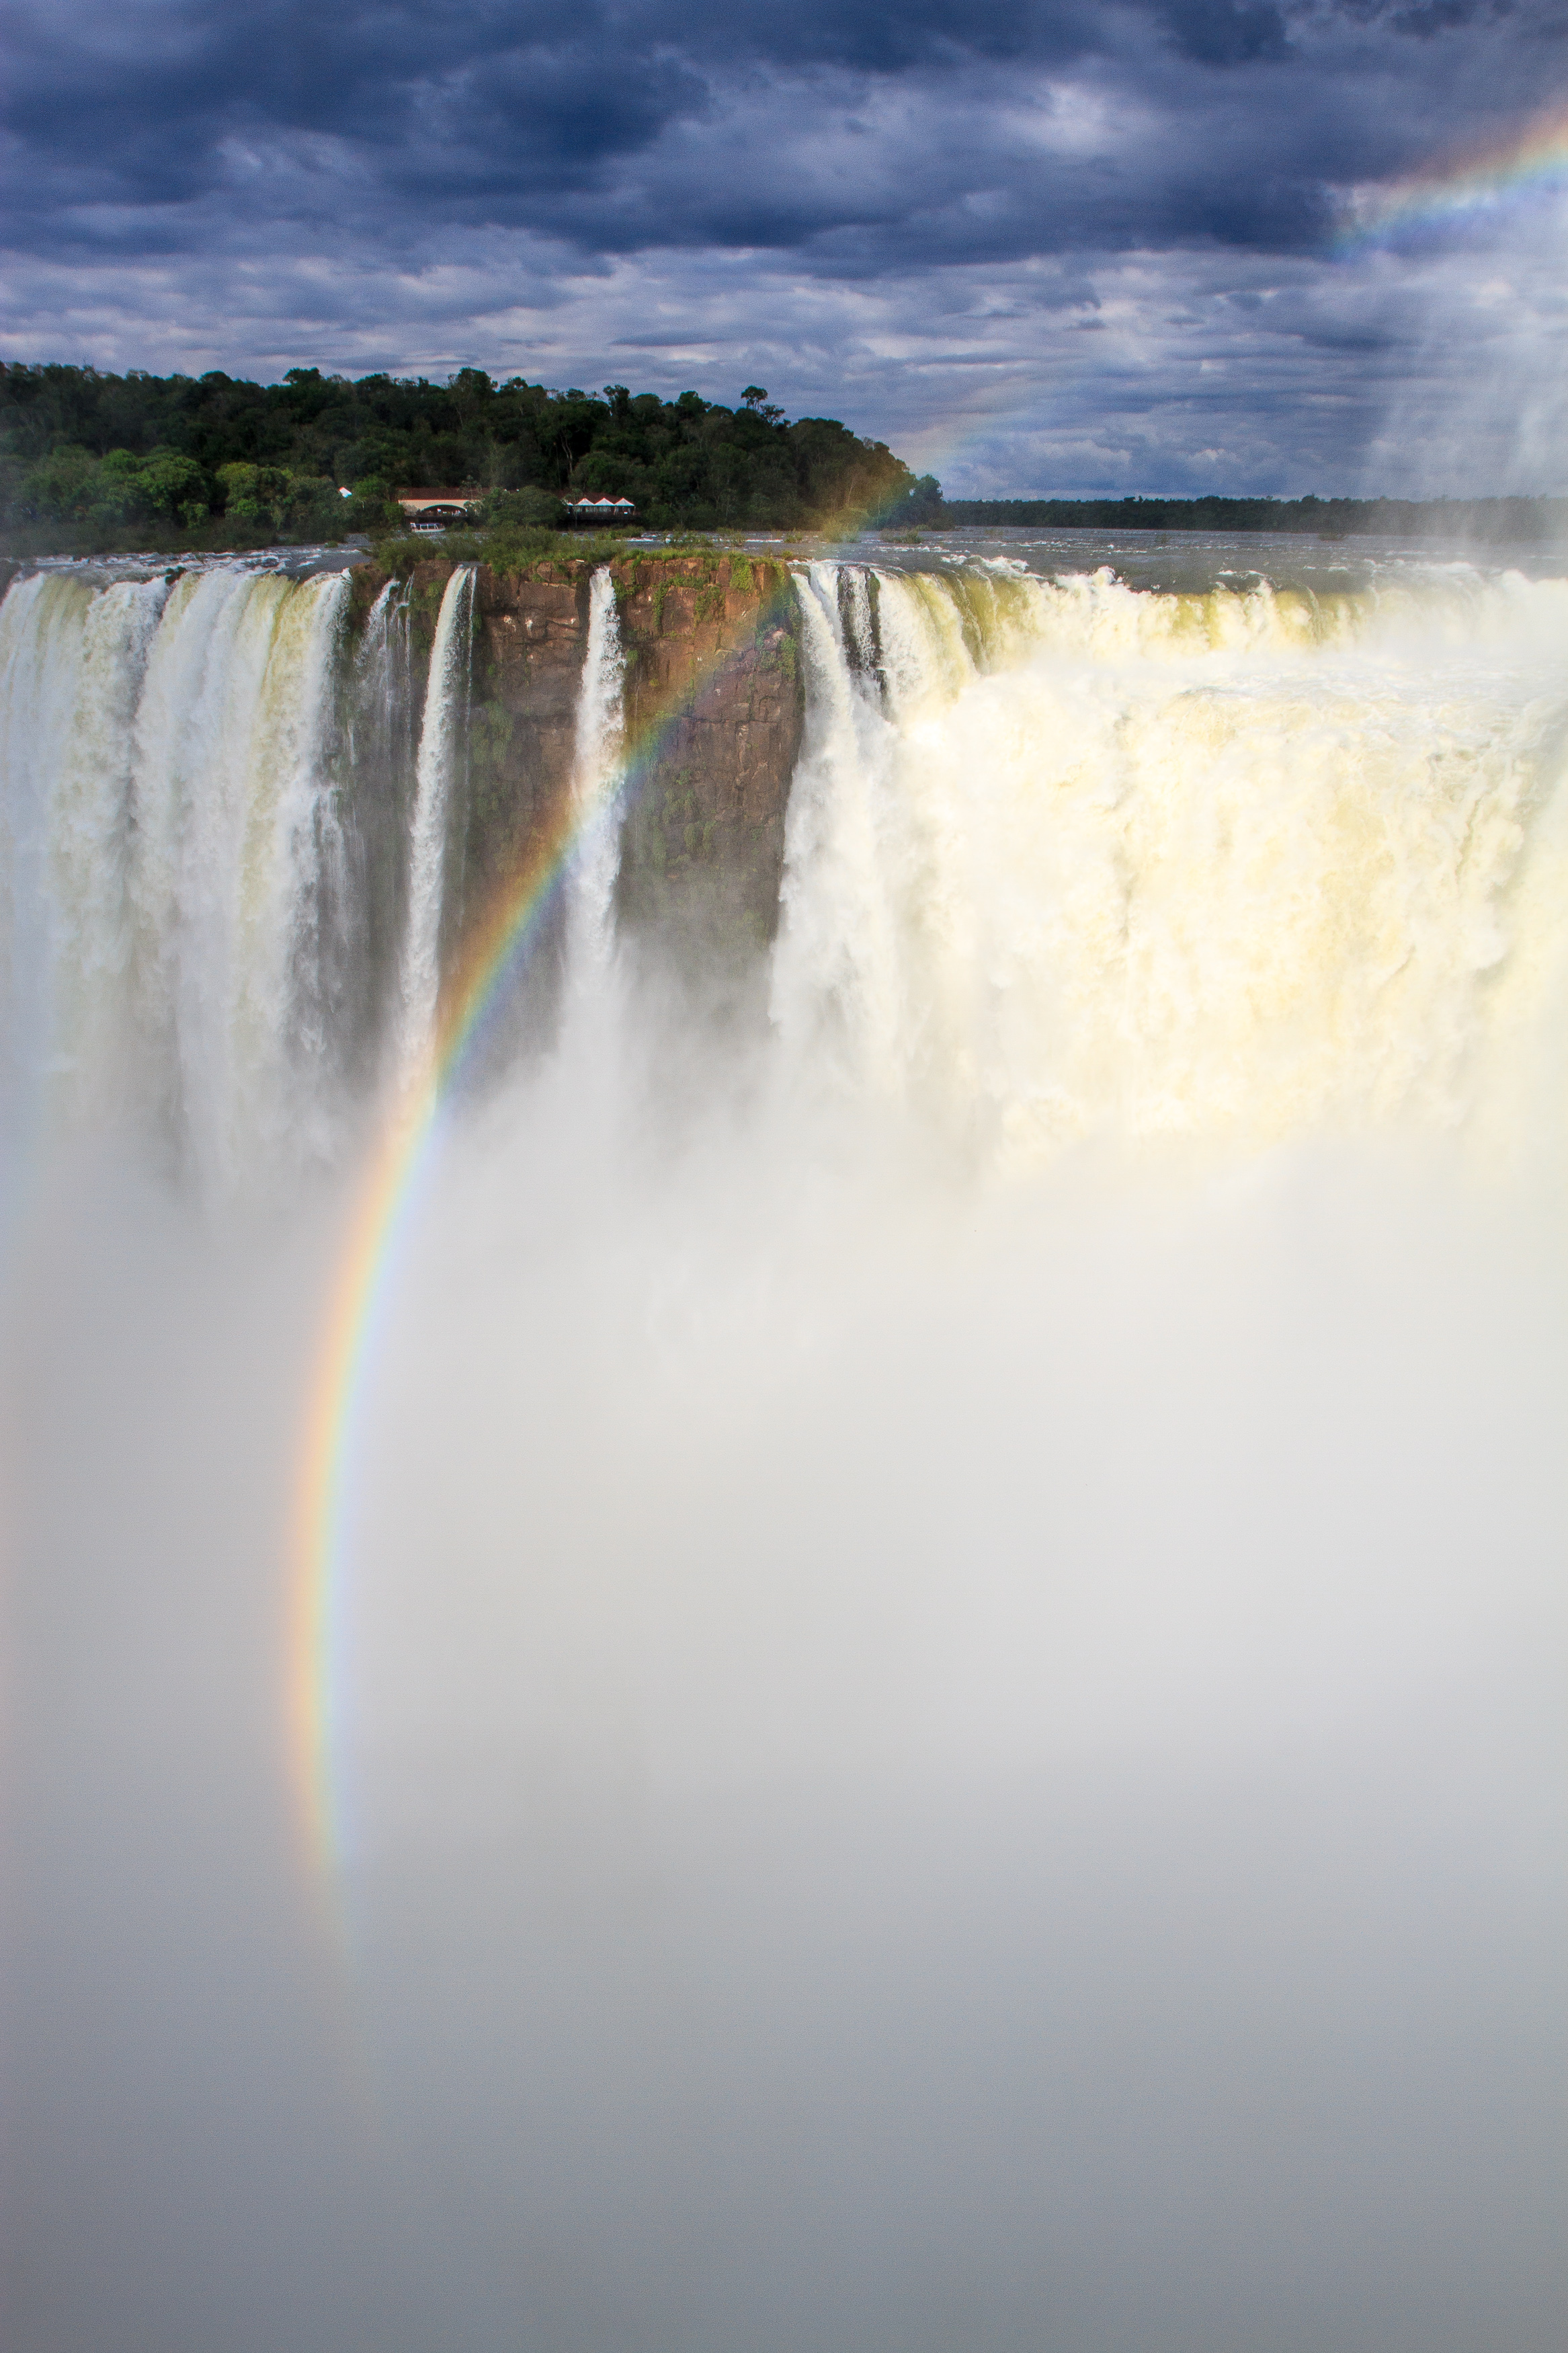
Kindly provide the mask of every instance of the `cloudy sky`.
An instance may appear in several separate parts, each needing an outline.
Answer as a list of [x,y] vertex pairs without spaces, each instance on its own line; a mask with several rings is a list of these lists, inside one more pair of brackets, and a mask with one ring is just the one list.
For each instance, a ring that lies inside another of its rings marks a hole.
[[793,413],[838,413],[972,495],[1145,490],[1464,491],[1566,488],[1567,200],[1552,171],[1494,178],[1474,204],[1362,233],[1388,187],[1508,151],[1568,101],[1568,10],[1552,0],[580,0],[569,9],[531,0],[8,0],[5,355],[274,376],[291,364],[442,375],[465,363],[547,382],[735,396],[755,380]]

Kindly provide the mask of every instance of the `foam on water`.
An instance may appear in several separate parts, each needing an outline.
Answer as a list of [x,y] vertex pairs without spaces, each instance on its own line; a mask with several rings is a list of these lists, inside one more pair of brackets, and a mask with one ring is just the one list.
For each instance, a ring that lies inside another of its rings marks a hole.
[[1268,589],[1182,596],[1134,593],[1107,575],[1048,583],[1016,575],[879,576],[874,668],[847,628],[835,567],[816,566],[802,587],[810,695],[808,740],[790,810],[784,923],[774,966],[774,1018],[802,1063],[832,1066],[847,1088],[912,1102],[981,1155],[1024,1167],[1082,1138],[1200,1138],[1254,1151],[1291,1134],[1411,1124],[1444,1128],[1521,1111],[1517,1077],[1560,976],[1565,699],[1560,652],[1568,588],[1515,579],[1362,594],[1331,606]]

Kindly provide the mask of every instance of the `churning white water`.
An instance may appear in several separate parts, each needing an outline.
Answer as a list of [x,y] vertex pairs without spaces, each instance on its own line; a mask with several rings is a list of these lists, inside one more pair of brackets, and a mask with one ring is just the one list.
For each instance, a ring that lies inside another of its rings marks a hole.
[[[900,574],[816,564],[798,582],[808,731],[790,802],[783,918],[772,977],[773,1022],[781,1060],[809,1088],[903,1107],[984,1165],[1025,1170],[1092,1138],[1135,1148],[1175,1141],[1244,1155],[1289,1136],[1423,1125],[1517,1145],[1546,1117],[1538,1058],[1562,978],[1563,695],[1561,659],[1568,584],[1433,569],[1326,598],[1257,586],[1181,596],[1134,592],[1107,574],[1047,582],[1005,567]],[[323,1150],[351,1001],[374,1029],[364,828],[391,825],[398,1060],[422,1051],[461,912],[460,825],[475,574],[459,566],[442,596],[406,792],[415,712],[405,591],[383,589],[345,668],[346,583],[217,566],[168,583],[44,575],[18,583],[3,607],[7,1058],[13,1079],[75,1116],[154,1106],[205,1187],[232,1188],[245,1169]],[[582,976],[606,964],[618,840],[622,656],[610,575],[593,581],[573,784],[581,823],[569,873],[571,965]]]
[[621,811],[616,784],[622,756],[624,662],[613,580],[608,567],[600,567],[592,577],[584,676],[578,702],[573,786],[577,827],[571,867],[572,895],[569,969],[582,986],[601,979],[613,955],[613,898],[618,861]]
[[[300,1421],[359,1203],[354,1121],[409,1039],[410,974],[426,1026],[454,929],[471,581],[447,589],[425,679],[395,589],[350,642],[344,586],[221,567],[174,581],[23,580],[0,607],[6,1081],[32,1199],[6,1288],[15,1849],[5,2194],[15,2253],[5,2339],[25,2353],[135,2346],[754,2353],[1558,2353],[1568,2315],[1560,2217],[1568,2181],[1568,1830],[1563,1799],[1563,1042],[1568,583],[1390,562],[1319,596],[1258,584],[1177,595],[996,566],[809,566],[796,582],[806,709],[765,1023],[750,1041],[668,1025],[628,974],[448,1122],[391,1258],[345,1450],[331,1709],[341,1852],[306,1841],[287,1736]],[[575,740],[579,807],[612,807],[620,786],[622,656],[607,577],[595,581]],[[614,824],[586,826],[566,887],[574,968],[616,976]],[[192,1214],[266,1169],[268,1219]]]
[[142,1105],[161,1113],[204,1187],[228,1189],[317,1109],[290,1072],[295,955],[315,917],[327,763],[347,581],[340,575],[300,583],[238,568],[216,567],[175,580],[98,586],[57,573],[17,583],[0,609],[6,694],[4,797],[11,954],[6,1027],[14,1082],[40,1084],[91,1113]]
[[91,598],[60,582],[39,578],[20,584],[0,610],[4,670],[5,900],[8,953],[7,1043],[14,1066],[52,1056],[89,1086],[111,1069],[131,970],[130,809],[135,750],[133,724],[151,640],[167,594],[164,583],[126,583]]
[[439,993],[442,924],[447,901],[449,811],[469,691],[471,623],[475,567],[459,565],[451,575],[442,596],[431,653],[430,674],[419,744],[409,855],[408,902],[403,967],[399,1047],[404,1068],[414,1065],[427,1046]]
[[1565,584],[1458,577],[1323,603],[1258,587],[1195,596],[1138,595],[1107,575],[1055,584],[1019,575],[880,577],[873,616],[862,576],[848,597],[835,566],[816,565],[801,597],[812,692],[809,745],[791,806],[786,921],[775,967],[774,1018],[800,1057],[832,1056],[851,1089],[914,1102],[1004,1165],[1029,1165],[1088,1136],[1204,1138],[1250,1150],[1292,1134],[1414,1121],[1443,1127],[1478,1119],[1534,1071],[1538,1021],[1563,973]]

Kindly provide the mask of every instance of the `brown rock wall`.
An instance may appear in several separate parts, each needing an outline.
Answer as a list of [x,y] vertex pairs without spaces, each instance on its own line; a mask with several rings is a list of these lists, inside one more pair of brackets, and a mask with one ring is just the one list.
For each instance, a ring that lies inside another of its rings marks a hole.
[[[626,556],[612,565],[626,665],[627,739],[631,760],[616,905],[623,930],[669,947],[682,961],[742,958],[765,945],[776,925],[787,796],[800,742],[804,711],[794,589],[784,567],[736,558]],[[571,790],[577,702],[587,641],[591,566],[548,563],[519,575],[481,569],[477,586],[467,809],[455,813],[460,886],[454,902],[470,917],[519,870]],[[410,583],[416,674],[422,681],[449,562],[417,565]],[[356,598],[367,606],[381,576],[364,566]]]
[[623,842],[618,902],[623,923],[700,959],[743,955],[767,944],[776,924],[788,789],[799,748],[803,711],[793,586],[784,567],[734,563],[711,566],[696,558],[686,568],[642,566],[618,586],[627,662],[627,727],[634,764]]
[[541,829],[553,822],[570,788],[574,754],[575,718],[588,630],[588,577],[514,580],[483,567],[478,581],[468,766],[468,814],[464,849],[465,896],[470,902],[500,884],[523,863]]

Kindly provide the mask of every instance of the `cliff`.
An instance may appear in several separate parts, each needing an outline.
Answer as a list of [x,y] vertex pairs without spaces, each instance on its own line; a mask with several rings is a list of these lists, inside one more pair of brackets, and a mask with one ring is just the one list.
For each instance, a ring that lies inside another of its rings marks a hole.
[[[626,669],[626,736],[630,763],[616,903],[622,934],[689,974],[736,972],[770,942],[777,922],[785,807],[805,717],[795,595],[786,567],[735,555],[626,556],[611,565]],[[545,561],[519,575],[480,568],[477,586],[466,808],[455,814],[453,905],[470,913],[489,901],[554,821],[571,787],[577,705],[588,633],[590,565]],[[414,680],[418,682],[451,563],[419,563],[410,577]],[[356,605],[363,613],[386,577],[372,565],[356,569]]]

